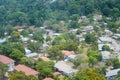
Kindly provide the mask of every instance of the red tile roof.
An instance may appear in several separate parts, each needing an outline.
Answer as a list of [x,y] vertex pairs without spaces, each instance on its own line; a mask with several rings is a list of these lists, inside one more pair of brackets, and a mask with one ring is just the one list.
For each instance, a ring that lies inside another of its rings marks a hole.
[[75,53],[73,51],[63,50],[62,49],[62,54],[65,55],[70,55]]
[[45,80],[55,80],[51,78],[44,78],[46,79],[42,79]]
[[4,64],[8,64],[14,62],[16,62],[12,59],[7,57],[8,56],[0,55],[0,62]]
[[44,56],[40,57],[40,59],[42,59],[44,61],[50,61],[50,59]]
[[20,64],[16,66],[15,65],[14,70],[18,71],[22,71],[26,74],[25,75],[29,76],[30,75],[34,75],[38,74],[38,72],[24,65]]

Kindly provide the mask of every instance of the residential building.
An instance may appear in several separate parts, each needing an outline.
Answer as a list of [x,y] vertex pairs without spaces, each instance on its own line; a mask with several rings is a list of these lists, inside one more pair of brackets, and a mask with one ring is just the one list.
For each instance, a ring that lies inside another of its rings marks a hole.
[[74,60],[76,56],[77,55],[73,52],[75,51],[72,51],[62,50],[62,53],[64,57],[62,58],[65,60]]
[[28,54],[25,56],[29,58],[30,57],[37,57],[38,55],[38,53],[29,53],[31,54]]
[[32,75],[38,78],[38,72],[24,65],[20,64],[14,67],[15,72],[16,71],[20,71],[24,72],[26,76]]
[[108,43],[112,44],[112,39],[109,37],[99,37],[99,39],[101,42],[102,43]]
[[73,66],[68,65],[66,62],[62,61],[58,61],[54,66],[56,70],[57,71],[61,72],[63,75],[70,76],[74,75],[78,70],[73,68],[71,67]]
[[108,80],[112,80],[117,76],[119,71],[120,71],[120,69],[112,69],[114,70],[109,70],[107,71],[105,76],[107,79]]
[[101,51],[102,59],[104,61],[110,59],[111,54],[110,53],[109,51]]
[[55,80],[49,77],[42,80]]
[[15,64],[15,61],[13,59],[6,57],[8,56],[0,55],[0,63],[2,63],[8,66],[8,71],[12,71]]
[[44,61],[50,61],[50,59],[44,56],[41,56],[40,59],[42,59]]

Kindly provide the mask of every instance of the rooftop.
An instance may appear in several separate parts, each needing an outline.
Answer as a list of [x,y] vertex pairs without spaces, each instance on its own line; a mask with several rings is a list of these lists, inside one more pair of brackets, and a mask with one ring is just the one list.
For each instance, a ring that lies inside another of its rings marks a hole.
[[46,79],[42,79],[45,80],[55,80],[51,78],[44,78]]
[[[77,72],[77,70],[72,68],[72,67],[65,62],[63,61],[59,61],[53,66],[56,68],[60,71],[62,71],[66,73],[72,73]],[[61,67],[61,65],[62,65],[62,66]]]
[[4,64],[8,64],[14,62],[16,62],[12,59],[7,57],[8,56],[0,55],[0,62]]
[[104,59],[109,59],[110,57],[110,52],[108,51],[101,51],[102,57]]
[[31,53],[26,55],[28,57],[34,57],[39,55],[36,53]]
[[15,65],[14,70],[18,71],[22,71],[26,74],[25,75],[29,76],[30,75],[34,75],[38,74],[38,72],[24,65],[20,64],[16,66]]
[[109,70],[107,71],[105,76],[108,77],[112,76],[116,76],[118,73],[119,70],[120,72],[120,69],[115,69],[113,70]]
[[73,51],[63,50],[62,49],[62,54],[65,55],[70,55],[75,53]]
[[50,61],[50,59],[44,56],[40,57],[40,59],[42,59],[44,61]]

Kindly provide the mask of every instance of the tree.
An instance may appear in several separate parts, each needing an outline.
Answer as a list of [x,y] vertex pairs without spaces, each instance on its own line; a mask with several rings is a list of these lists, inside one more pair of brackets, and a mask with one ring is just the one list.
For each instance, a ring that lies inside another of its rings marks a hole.
[[69,25],[69,28],[78,28],[79,26],[79,25],[78,21],[71,21]]
[[57,36],[57,38],[56,36],[52,42],[52,45],[58,45],[66,41],[64,40],[63,36]]
[[27,78],[23,72],[16,72],[12,74],[9,78],[9,80],[27,80]]
[[9,14],[8,15],[8,19],[9,19],[11,24],[14,25],[22,25],[27,22],[27,16],[24,12],[18,11],[14,12],[13,12]]
[[96,58],[90,56],[89,58],[89,62],[88,60],[90,66],[92,66],[92,67],[96,64],[97,60]]
[[91,33],[87,33],[85,37],[85,39],[86,43],[91,44],[89,43],[94,43],[96,40],[95,35]]
[[43,61],[41,61],[37,63],[36,66],[37,71],[41,72],[40,73],[39,78],[41,79],[42,77],[42,79],[46,77],[51,77],[52,75],[52,73],[54,69],[53,65],[54,67],[54,62],[48,61],[50,62]]
[[77,35],[78,34],[82,33],[82,29],[79,28],[77,31]]
[[46,37],[46,42],[51,41],[51,37],[49,36]]
[[26,76],[23,72],[19,71],[20,72],[16,72],[11,75],[10,74],[9,80],[39,80],[37,78],[32,75],[28,76]]
[[9,39],[13,42],[15,42],[19,41],[20,37],[20,33],[16,31],[13,31],[11,34],[11,38]]
[[62,58],[62,54],[59,46],[57,45],[55,46],[53,46],[49,48],[48,53],[49,54],[51,59],[58,60],[60,60]]
[[93,68],[89,68],[83,71],[78,72],[72,79],[73,80],[106,80],[104,76],[100,74],[100,72],[95,70],[94,68],[92,69]]
[[114,60],[113,58],[113,66],[115,69],[120,68],[120,64],[119,59],[115,58]]
[[42,43],[43,43],[44,37],[43,39],[42,32],[36,32],[34,33],[33,34],[33,39],[34,39]]
[[91,50],[87,52],[87,56],[89,57],[89,64],[92,65],[92,68],[93,66],[96,62],[101,60],[102,59],[101,54],[97,51],[95,51]]
[[70,16],[71,20],[76,21],[78,21],[79,17],[79,15],[77,14],[72,14],[74,15]]
[[12,49],[14,50],[12,52],[9,56],[17,61],[19,61],[23,56],[24,58],[24,52],[23,54],[20,50],[16,49]]
[[108,45],[103,45],[102,50],[105,51],[110,51],[110,49]]
[[29,33],[27,30],[23,30],[20,34],[24,36],[28,36],[28,32]]
[[36,52],[34,51],[40,50],[41,46],[41,45],[42,44],[33,42],[29,44],[28,47],[32,52]]
[[109,22],[108,25],[108,27],[111,31],[116,32],[117,32],[117,28],[118,28],[117,24],[114,22]]
[[5,80],[5,74],[8,70],[8,66],[4,64],[0,63],[0,78],[1,80]]

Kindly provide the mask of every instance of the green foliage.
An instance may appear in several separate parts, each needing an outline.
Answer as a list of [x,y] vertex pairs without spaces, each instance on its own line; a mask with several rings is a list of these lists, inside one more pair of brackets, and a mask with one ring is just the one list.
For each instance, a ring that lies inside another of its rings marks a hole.
[[79,28],[77,31],[77,35],[78,34],[82,33],[82,29]]
[[41,31],[38,31],[33,34],[33,39],[34,39],[42,43],[44,39]]
[[52,75],[52,73],[54,69],[53,65],[54,67],[54,62],[48,61],[50,62],[43,61],[39,61],[36,65],[37,72],[38,70],[40,73],[39,78],[42,79],[40,78],[51,77]]
[[76,21],[71,21],[69,25],[69,28],[78,28],[79,27],[79,23]]
[[91,43],[95,43],[96,41],[95,35],[91,33],[87,33],[85,37],[85,39],[86,43],[90,44]]
[[0,63],[0,80],[5,80],[5,74],[7,70],[8,72],[8,66],[4,64]]
[[23,30],[20,34],[24,36],[28,36],[28,32],[29,33],[27,30]]
[[28,47],[32,52],[36,52],[34,51],[40,50],[41,45],[42,44],[33,42],[29,44]]
[[26,76],[23,72],[19,71],[21,72],[16,72],[11,75],[10,74],[9,80],[39,80],[37,78],[31,75],[30,76]]
[[[0,26],[0,38],[4,37],[8,35],[10,35],[13,30],[13,26],[9,25],[5,25],[7,26]],[[7,31],[7,35],[6,33]]]
[[11,34],[11,36],[10,41],[14,42],[18,42],[20,38],[20,33],[16,31],[13,31]]
[[73,14],[70,18],[72,19],[70,20],[77,21],[78,21],[79,17],[79,15],[77,14]]
[[7,42],[5,43],[0,45],[0,53],[4,55],[8,56],[12,53],[13,49],[16,49],[20,51],[24,54],[25,52],[24,48],[21,44],[12,42]]
[[108,45],[103,45],[102,50],[105,51],[110,51],[110,49]]
[[59,46],[51,46],[53,47],[49,48],[48,53],[50,56],[50,58],[57,60],[60,60],[62,58],[62,54],[60,50]]
[[117,28],[118,28],[117,24],[114,22],[109,22],[108,25],[108,27],[111,31],[116,32],[117,32]]
[[75,75],[72,80],[106,80],[105,77],[100,74],[99,71],[97,71],[94,69],[89,68],[84,71],[77,72],[79,73]]
[[24,58],[24,52],[23,54],[20,50],[16,49],[12,49],[14,50],[12,52],[9,56],[17,61],[19,61],[23,56]]
[[58,36],[56,37],[55,37],[52,43],[52,45],[58,45],[64,43],[65,41],[63,37],[64,36]]
[[113,58],[113,66],[115,69],[120,68],[120,64],[119,59],[115,58],[114,60]]
[[87,52],[87,56],[89,57],[89,65],[92,65],[92,68],[94,64],[95,65],[98,60],[99,62],[102,58],[101,54],[97,51],[94,51],[92,50]]

